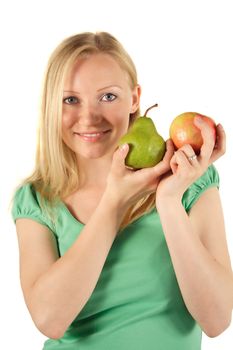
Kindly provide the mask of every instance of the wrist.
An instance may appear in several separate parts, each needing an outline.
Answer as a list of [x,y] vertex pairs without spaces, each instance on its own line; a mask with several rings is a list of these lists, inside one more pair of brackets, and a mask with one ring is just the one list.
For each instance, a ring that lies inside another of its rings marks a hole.
[[180,206],[182,206],[182,196],[178,195],[174,196],[175,195],[166,195],[168,196],[164,196],[157,198],[156,196],[156,207],[158,211],[163,210],[165,210],[169,208],[173,208],[174,209]]
[[127,209],[128,208],[124,205],[110,193],[106,191],[105,191],[100,201],[100,206],[106,211],[106,215],[111,215],[114,219],[116,222],[117,227],[119,228],[124,216]]

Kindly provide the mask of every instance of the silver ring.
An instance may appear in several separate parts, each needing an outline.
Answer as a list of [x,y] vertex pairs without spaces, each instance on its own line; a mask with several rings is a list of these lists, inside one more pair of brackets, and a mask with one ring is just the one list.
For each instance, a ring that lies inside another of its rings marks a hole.
[[195,160],[197,158],[196,154],[191,155],[193,156],[188,157],[188,160],[191,161]]

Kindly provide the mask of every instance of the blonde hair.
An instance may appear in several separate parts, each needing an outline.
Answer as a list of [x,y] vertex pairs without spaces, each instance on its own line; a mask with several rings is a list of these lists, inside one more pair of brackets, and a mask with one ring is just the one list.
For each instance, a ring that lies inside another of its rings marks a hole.
[[[63,90],[66,77],[77,59],[83,57],[96,53],[104,53],[109,55],[115,59],[123,70],[128,74],[130,84],[132,89],[137,85],[137,74],[135,66],[131,58],[120,43],[110,34],[106,32],[99,32],[95,33],[85,32],[67,38],[55,49],[50,58],[45,72],[44,81],[42,89],[41,104],[38,133],[35,166],[33,173],[22,182],[21,185],[31,183],[37,192],[39,192],[44,203],[50,204],[42,206],[51,217],[52,213],[51,209],[56,202],[69,195],[78,188],[78,169],[75,154],[63,141],[61,131]],[[151,210],[155,205],[155,194],[153,193],[143,198],[128,210],[121,224],[121,230],[145,213]],[[139,108],[136,112],[130,115],[131,122],[139,116],[140,111]]]

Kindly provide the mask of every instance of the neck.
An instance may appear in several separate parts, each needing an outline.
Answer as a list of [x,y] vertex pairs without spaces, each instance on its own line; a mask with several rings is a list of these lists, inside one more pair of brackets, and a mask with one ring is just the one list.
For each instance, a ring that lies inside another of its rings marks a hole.
[[107,177],[109,173],[111,165],[112,159],[112,155],[108,154],[107,156],[101,158],[95,159],[88,159],[80,157],[78,157],[78,164],[79,174],[78,172],[79,180],[79,188],[93,187],[104,188],[105,188],[106,184]]

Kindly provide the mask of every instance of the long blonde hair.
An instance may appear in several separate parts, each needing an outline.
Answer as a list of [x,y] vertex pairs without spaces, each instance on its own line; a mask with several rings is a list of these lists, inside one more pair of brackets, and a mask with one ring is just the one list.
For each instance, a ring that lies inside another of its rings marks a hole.
[[[31,183],[37,192],[39,192],[43,201],[49,204],[50,210],[46,204],[43,209],[52,214],[51,209],[56,202],[69,195],[78,188],[78,169],[75,154],[63,141],[61,131],[63,90],[66,77],[76,60],[81,57],[100,52],[108,54],[116,60],[123,70],[127,72],[132,90],[137,84],[137,74],[135,66],[131,58],[119,41],[110,34],[106,32],[99,32],[95,33],[85,32],[67,38],[55,49],[50,58],[45,72],[42,90],[38,135],[36,152],[35,167],[31,175],[24,180],[21,185]],[[151,210],[155,205],[155,194],[150,194],[142,199],[128,210],[121,224],[121,230],[145,213]],[[140,114],[140,109],[130,115],[130,123],[134,121]]]

